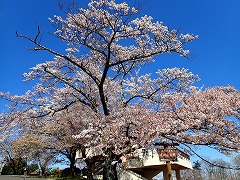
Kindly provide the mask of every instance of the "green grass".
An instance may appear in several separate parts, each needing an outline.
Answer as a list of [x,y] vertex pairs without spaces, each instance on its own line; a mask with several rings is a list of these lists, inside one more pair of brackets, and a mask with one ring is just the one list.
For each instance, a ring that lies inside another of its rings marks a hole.
[[56,178],[56,180],[88,180],[86,178],[80,177],[60,177]]

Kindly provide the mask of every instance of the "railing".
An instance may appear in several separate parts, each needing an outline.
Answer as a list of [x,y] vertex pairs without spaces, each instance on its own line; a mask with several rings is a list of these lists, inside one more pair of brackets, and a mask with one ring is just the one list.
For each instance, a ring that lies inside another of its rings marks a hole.
[[136,179],[141,180],[139,179],[143,180],[147,180],[148,179],[144,177],[139,174],[136,173],[130,170],[126,170],[119,167],[117,167],[118,178],[121,180],[132,180]]
[[[140,167],[144,167],[145,165],[149,166],[150,164],[154,165],[161,165],[165,164],[166,161],[170,161],[178,163],[180,159],[183,160],[190,162],[190,156],[185,153],[182,151],[176,148],[168,149],[163,149],[157,148],[159,149],[142,149],[139,154],[135,153],[132,153],[128,155],[126,164],[128,168]],[[183,162],[182,160],[181,163]]]

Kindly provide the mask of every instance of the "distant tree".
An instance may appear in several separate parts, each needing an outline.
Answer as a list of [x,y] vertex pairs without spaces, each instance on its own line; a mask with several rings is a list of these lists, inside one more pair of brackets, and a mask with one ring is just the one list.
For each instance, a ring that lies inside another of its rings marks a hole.
[[38,164],[31,164],[27,166],[27,167],[29,173],[35,172],[40,169],[39,168]]
[[204,179],[203,179],[200,171],[193,169],[188,169],[190,170],[185,170],[181,171],[181,180],[206,180]]
[[233,157],[231,162],[234,168],[235,168],[232,173],[234,178],[236,179],[240,177],[240,154],[238,154]]
[[36,133],[35,129],[31,128],[31,129],[24,133],[20,136],[12,141],[12,148],[19,152],[19,156],[24,157],[29,161],[36,162],[38,165],[40,169],[40,176],[45,175],[48,167],[54,161],[57,154],[51,143],[50,138],[46,137],[43,135],[40,136],[38,133]]
[[13,159],[7,162],[3,167],[2,172],[1,174],[6,175],[22,175],[24,174],[24,170],[27,166],[26,165],[26,161],[25,161],[21,158],[17,158],[19,159]]
[[194,161],[193,164],[193,169],[200,171],[201,169],[201,163],[197,160],[198,161]]
[[235,167],[240,170],[240,154],[238,154],[232,158],[232,162]]
[[52,170],[52,175],[56,176],[60,176],[62,172],[61,168],[60,170],[59,167],[57,167]]
[[[12,143],[11,138],[2,138],[2,140],[0,144],[0,150],[1,156],[3,160],[2,160],[5,165],[5,166],[10,167],[12,168],[13,174],[17,174],[16,162],[15,160],[21,157],[15,150],[12,146]],[[9,132],[6,133],[9,134]]]
[[76,167],[75,168],[76,161],[75,163],[76,157],[76,152],[81,149],[82,145],[90,138],[84,137],[84,142],[83,139],[78,139],[74,137],[77,133],[78,134],[82,133],[85,128],[88,124],[85,124],[88,122],[81,120],[88,118],[90,114],[88,114],[86,110],[84,113],[84,109],[78,109],[81,107],[77,106],[72,106],[72,107],[66,110],[62,110],[62,111],[55,114],[54,121],[50,121],[46,122],[46,126],[43,127],[41,131],[46,135],[50,135],[50,139],[54,138],[53,140],[49,140],[52,142],[52,149],[55,149],[55,151],[67,158],[70,167],[71,175],[74,176]]
[[8,165],[4,165],[2,169],[1,175],[13,175],[14,174],[13,169],[12,167]]
[[212,180],[238,180],[238,178],[236,175],[236,171],[235,173],[234,167],[231,166],[230,163],[227,162],[222,159],[215,159],[213,160],[209,159],[206,161],[202,161],[202,168],[201,173],[202,171],[202,176],[207,180],[207,179]]
[[[70,171],[73,171],[69,168],[65,168],[63,171],[62,169],[61,176],[64,177],[72,176],[72,172]],[[75,171],[77,175],[80,175],[81,171],[79,168],[74,167],[74,173]]]
[[181,171],[182,180],[239,180],[240,174],[240,169],[238,169],[235,163],[238,163],[238,156],[240,155],[237,155],[232,158],[232,160],[231,164],[227,162],[222,159],[213,159],[206,158],[201,161],[198,160],[193,162],[193,170],[187,170]]

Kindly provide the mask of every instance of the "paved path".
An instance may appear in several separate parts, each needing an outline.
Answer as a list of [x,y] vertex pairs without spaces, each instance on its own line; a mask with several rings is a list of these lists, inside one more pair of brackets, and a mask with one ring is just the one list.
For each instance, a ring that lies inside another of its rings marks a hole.
[[[24,176],[23,175],[17,176],[19,175],[14,175],[10,176],[6,175],[0,175],[0,180],[24,180]],[[46,178],[43,179],[41,178],[28,177],[27,176],[26,180],[52,180],[49,178],[44,179]]]

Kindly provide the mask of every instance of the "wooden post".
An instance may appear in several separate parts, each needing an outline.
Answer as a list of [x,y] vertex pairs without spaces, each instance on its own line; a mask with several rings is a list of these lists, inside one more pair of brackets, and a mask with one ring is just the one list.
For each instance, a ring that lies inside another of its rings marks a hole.
[[92,164],[92,175],[96,174],[95,173],[95,161],[93,161]]
[[166,161],[166,165],[163,170],[163,174],[164,180],[173,180],[172,171],[172,170],[171,166],[170,161]]
[[176,174],[176,178],[177,180],[181,180],[180,170],[178,169],[175,170]]
[[168,173],[167,168],[164,168],[163,173],[164,180],[169,180],[168,177]]
[[164,169],[163,172],[163,178],[164,180],[168,180],[168,178],[167,169]]
[[170,161],[166,161],[167,167],[168,180],[173,180],[172,174],[172,170],[171,166]]
[[[172,161],[176,160],[177,157],[176,150],[172,149],[168,149],[169,146],[176,146],[179,144],[175,143],[168,143],[165,141],[161,143],[159,143],[159,145],[163,145],[163,147],[164,147],[162,152],[159,153],[162,153],[160,157],[160,159],[166,159],[166,170],[165,168],[163,172],[164,178],[164,180],[173,180],[172,170],[170,161],[172,160]],[[174,154],[174,158],[173,160],[173,156]],[[170,155],[171,153],[171,157]]]

